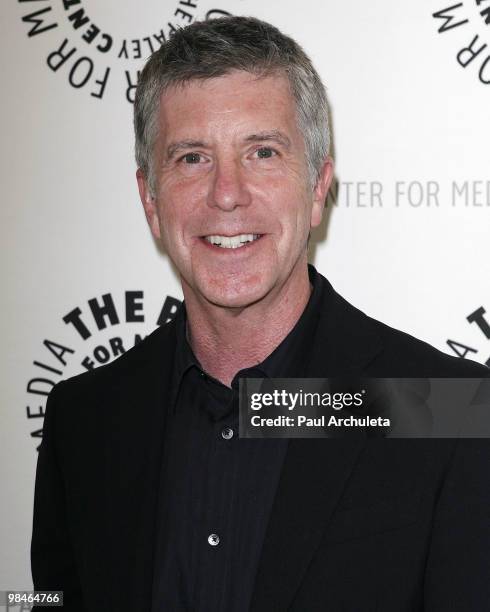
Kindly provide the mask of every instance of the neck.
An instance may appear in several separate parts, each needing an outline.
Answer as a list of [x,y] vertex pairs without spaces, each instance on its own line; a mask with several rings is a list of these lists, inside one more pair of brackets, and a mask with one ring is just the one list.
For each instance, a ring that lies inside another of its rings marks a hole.
[[188,339],[195,355],[206,372],[226,385],[231,387],[231,382],[238,371],[259,364],[277,347],[293,328],[304,310],[311,294],[308,272],[306,265],[297,278],[287,280],[282,286],[255,303],[242,308],[229,308],[217,306],[198,299],[192,290],[183,283],[183,287],[188,323]]

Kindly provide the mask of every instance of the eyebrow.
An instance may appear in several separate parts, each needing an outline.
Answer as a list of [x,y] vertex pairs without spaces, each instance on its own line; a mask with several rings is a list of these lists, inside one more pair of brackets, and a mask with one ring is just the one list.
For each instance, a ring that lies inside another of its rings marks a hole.
[[172,143],[168,146],[166,151],[167,155],[167,159],[172,158],[178,151],[182,150],[198,148],[204,148],[208,146],[207,144],[202,141],[194,140],[185,140],[181,141]]
[[276,142],[289,149],[291,145],[291,141],[285,134],[278,130],[273,130],[269,131],[264,131],[253,134],[249,136],[244,140],[247,142],[256,142],[271,141]]

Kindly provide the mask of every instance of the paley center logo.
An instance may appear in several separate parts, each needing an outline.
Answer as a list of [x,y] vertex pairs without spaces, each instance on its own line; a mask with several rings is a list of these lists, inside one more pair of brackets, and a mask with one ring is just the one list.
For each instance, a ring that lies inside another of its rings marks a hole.
[[61,318],[59,330],[51,330],[38,347],[26,385],[26,414],[30,427],[30,436],[41,444],[42,432],[47,397],[55,384],[74,375],[95,369],[112,361],[143,340],[155,327],[170,322],[175,316],[182,301],[172,296],[166,296],[162,302],[150,303],[142,290],[128,290],[100,295],[68,310]]
[[[438,33],[445,36],[454,35],[456,44],[456,60],[463,69],[473,69],[480,83],[490,86],[490,0],[464,0],[466,1],[453,4],[446,4],[431,15],[439,25]],[[457,32],[460,37],[455,37]]]
[[[471,326],[472,331],[477,333],[475,340],[470,343],[457,341],[453,339],[448,339],[447,344],[453,353],[460,358],[465,358],[479,361],[490,367],[490,316],[484,307],[480,306],[467,316],[466,320]],[[474,348],[479,346],[480,341],[485,339],[487,343],[482,350],[484,357],[481,357],[479,348]],[[489,355],[487,359],[485,355]]]
[[[122,94],[129,103],[133,103],[139,72],[145,60],[178,29],[198,20],[213,18],[231,14],[225,8],[231,1],[219,0],[174,0],[170,2],[159,0],[147,0],[143,3],[131,0],[47,0],[18,0],[20,18],[26,25],[27,38],[50,37],[51,49],[43,60],[47,68],[65,80],[69,86],[97,99],[103,99],[110,89],[114,88]],[[216,5],[222,3],[223,9]]]

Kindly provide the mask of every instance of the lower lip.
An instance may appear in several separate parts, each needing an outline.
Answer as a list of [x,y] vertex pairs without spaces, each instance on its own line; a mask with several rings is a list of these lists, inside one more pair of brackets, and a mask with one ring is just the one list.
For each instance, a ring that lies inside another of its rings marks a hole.
[[235,255],[238,253],[246,252],[248,253],[252,247],[261,241],[265,237],[262,235],[254,241],[245,243],[243,246],[235,248],[226,248],[218,246],[207,241],[206,239],[202,238],[199,239],[204,245],[216,253],[231,254]]

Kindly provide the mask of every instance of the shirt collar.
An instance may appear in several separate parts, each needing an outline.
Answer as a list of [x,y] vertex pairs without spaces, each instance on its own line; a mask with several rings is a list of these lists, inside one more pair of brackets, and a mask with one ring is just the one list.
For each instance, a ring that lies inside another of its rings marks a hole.
[[309,279],[313,290],[302,314],[290,332],[276,348],[260,365],[269,378],[276,378],[301,377],[304,373],[304,369],[310,349],[315,339],[315,333],[322,301],[323,287],[320,276],[314,267],[309,263],[308,268]]

